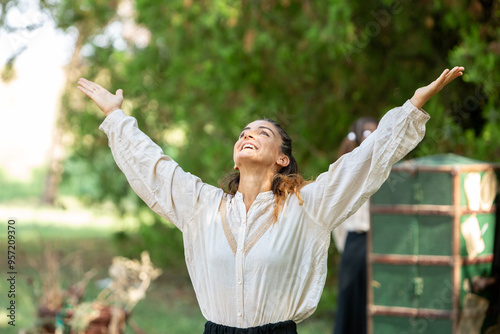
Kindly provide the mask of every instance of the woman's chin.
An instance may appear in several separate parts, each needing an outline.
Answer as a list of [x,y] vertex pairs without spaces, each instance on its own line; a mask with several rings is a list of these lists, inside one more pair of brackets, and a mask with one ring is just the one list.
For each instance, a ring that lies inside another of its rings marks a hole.
[[245,169],[245,167],[253,167],[263,165],[262,161],[259,157],[250,155],[245,155],[243,156],[238,156],[238,159],[236,160],[236,164],[239,168],[241,170],[242,168]]
[[258,158],[257,154],[255,154],[256,152],[248,150],[246,151],[242,151],[238,153],[236,161],[254,161],[258,159]]

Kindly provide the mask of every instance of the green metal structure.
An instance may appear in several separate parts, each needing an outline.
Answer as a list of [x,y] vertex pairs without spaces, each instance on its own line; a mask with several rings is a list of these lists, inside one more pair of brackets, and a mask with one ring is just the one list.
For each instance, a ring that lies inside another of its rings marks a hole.
[[371,230],[368,237],[368,331],[373,334],[438,333],[458,333],[467,317],[477,318],[471,322],[483,321],[485,312],[475,312],[463,314],[464,299],[476,281],[490,277],[493,258],[496,218],[494,201],[496,196],[499,164],[486,163],[451,154],[446,154],[420,158],[399,163],[394,166],[389,178],[371,200]]

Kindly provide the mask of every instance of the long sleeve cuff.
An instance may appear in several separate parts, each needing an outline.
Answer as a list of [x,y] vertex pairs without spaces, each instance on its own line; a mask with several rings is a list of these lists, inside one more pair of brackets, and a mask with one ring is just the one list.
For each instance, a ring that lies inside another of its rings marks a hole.
[[421,116],[418,115],[418,112],[416,116],[418,120],[427,121],[430,119],[430,115],[423,109],[422,108],[418,108],[415,106],[413,104],[410,100],[409,98],[403,105],[403,108],[406,110],[416,109],[417,110],[420,112]]
[[117,121],[126,117],[126,114],[121,109],[117,109],[109,114],[104,120],[99,127],[100,130],[104,132],[108,135],[111,130],[112,125],[117,122]]

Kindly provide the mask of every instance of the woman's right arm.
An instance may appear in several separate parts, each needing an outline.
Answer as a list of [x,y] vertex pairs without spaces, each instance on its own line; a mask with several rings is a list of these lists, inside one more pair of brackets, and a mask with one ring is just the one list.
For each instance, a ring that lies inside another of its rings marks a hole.
[[205,184],[197,177],[189,173],[184,172],[175,161],[163,153],[162,149],[157,145],[137,127],[136,119],[125,115],[122,110],[114,110],[105,120],[99,128],[107,134],[113,156],[118,166],[125,175],[129,183],[138,196],[154,211],[174,224],[182,231],[185,224],[193,219],[199,206],[204,204],[201,202],[217,196],[202,196],[209,192],[216,192],[217,188]]
[[[199,178],[182,170],[175,161],[163,153],[163,150],[138,128],[136,119],[125,115],[120,108],[123,97],[119,89],[115,96],[96,84],[81,78],[79,89],[94,100],[107,117],[99,128],[107,134],[113,156],[118,166],[123,172],[134,191],[158,214],[175,224],[180,230],[196,216],[198,208],[203,205],[202,201],[217,198],[216,193],[220,190],[202,182]],[[211,197],[207,192],[213,193]]]

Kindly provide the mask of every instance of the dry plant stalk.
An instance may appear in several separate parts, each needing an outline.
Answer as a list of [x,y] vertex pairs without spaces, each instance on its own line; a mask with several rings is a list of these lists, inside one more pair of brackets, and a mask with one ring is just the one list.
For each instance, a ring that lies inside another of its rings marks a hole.
[[105,309],[111,312],[111,317],[107,331],[108,334],[118,334],[123,333],[126,318],[137,302],[145,297],[145,294],[151,283],[154,280],[161,274],[161,270],[154,267],[147,251],[141,252],[141,261],[128,259],[123,257],[114,257],[112,264],[109,269],[109,273],[111,277],[111,282],[109,286],[102,291],[92,303],[78,305],[75,309],[71,322],[72,329],[80,333],[88,327],[91,322],[102,316],[102,311]]
[[132,260],[122,257],[114,257],[113,262],[109,270],[112,281],[110,285],[99,294],[96,300],[108,305],[116,305],[122,307],[126,312],[130,312],[137,303],[137,302],[145,297],[145,293],[149,287],[150,283],[154,280],[161,274],[161,270],[154,267],[150,260],[149,253],[145,251],[141,253],[141,262],[137,260]]
[[[39,308],[44,311],[49,312],[55,312],[60,310],[64,304],[75,305],[79,303],[82,296],[89,281],[98,271],[93,269],[85,273],[82,279],[66,289],[63,289],[63,284],[60,271],[61,265],[66,265],[68,261],[76,265],[71,266],[71,272],[81,271],[81,261],[79,252],[74,252],[70,254],[62,260],[60,255],[49,246],[44,247],[43,261],[37,261],[30,258],[30,265],[37,270],[40,276],[41,288],[32,282],[35,295],[39,302]],[[80,272],[77,276],[81,276]]]
[[100,316],[100,309],[96,308],[93,302],[86,302],[79,304],[75,307],[74,312],[71,319],[71,324],[72,330],[78,333],[83,333],[88,326],[90,322],[96,319]]
[[50,311],[56,311],[61,308],[64,294],[61,286],[59,258],[51,248],[46,248],[44,252],[44,258],[45,270],[39,270],[42,286],[42,294],[40,298],[40,305]]
[[39,274],[40,279],[39,283],[34,280],[31,281],[35,297],[38,299],[38,312],[39,322],[37,330],[42,333],[49,333],[62,334],[61,324],[58,324],[57,320],[58,316],[65,317],[64,313],[65,309],[74,307],[80,303],[88,283],[97,271],[94,269],[84,274],[82,279],[76,283],[66,288],[64,286],[61,268],[69,265],[70,271],[66,270],[65,274],[71,273],[76,277],[82,277],[81,252],[73,252],[62,259],[62,252],[56,251],[47,243],[42,254],[42,259],[29,259],[30,265],[36,269]]

